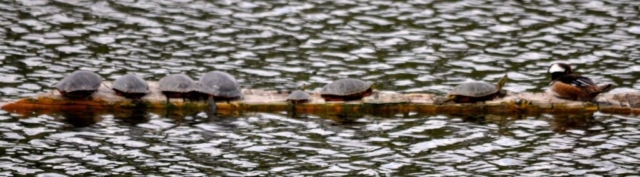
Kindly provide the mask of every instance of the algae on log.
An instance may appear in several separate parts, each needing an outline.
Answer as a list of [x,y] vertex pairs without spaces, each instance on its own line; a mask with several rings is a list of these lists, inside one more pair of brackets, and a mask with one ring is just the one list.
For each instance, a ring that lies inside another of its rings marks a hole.
[[[370,96],[366,97],[361,101],[341,102],[325,102],[320,96],[318,92],[311,93],[311,99],[308,103],[297,105],[295,108],[297,113],[326,114],[356,113],[369,114],[389,114],[414,112],[432,114],[464,113],[473,114],[529,114],[552,113],[579,113],[600,111],[606,113],[616,113],[627,114],[640,112],[640,93],[630,93],[604,94],[599,97],[596,103],[571,101],[556,98],[547,93],[510,93],[505,97],[485,102],[459,104],[451,103],[440,105],[434,105],[435,95],[415,93],[403,94],[385,91],[378,91]],[[200,102],[182,101],[182,99],[172,99],[167,108],[165,96],[161,94],[157,82],[148,82],[150,89],[150,93],[137,103],[116,95],[110,88],[110,82],[104,82],[97,92],[90,99],[82,100],[73,100],[65,99],[55,90],[42,94],[36,97],[23,99],[3,105],[2,109],[15,113],[21,113],[37,111],[51,112],[58,111],[88,110],[102,112],[113,112],[132,109],[163,110],[167,109],[182,110],[195,110],[202,111],[206,109],[207,102]],[[252,89],[243,89],[243,99],[229,102],[217,102],[217,110],[225,112],[274,112],[289,111],[290,107],[286,101],[287,93]]]

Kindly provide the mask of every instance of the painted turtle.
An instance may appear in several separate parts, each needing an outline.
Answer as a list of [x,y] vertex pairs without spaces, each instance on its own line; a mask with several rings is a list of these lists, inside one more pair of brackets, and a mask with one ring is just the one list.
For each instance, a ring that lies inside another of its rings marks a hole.
[[366,82],[361,80],[348,78],[346,79],[340,79],[324,86],[321,91],[321,97],[325,99],[325,101],[344,101],[359,100],[366,96],[372,95],[372,88],[373,82]]
[[112,85],[112,89],[116,92],[117,95],[122,96],[126,98],[133,99],[139,99],[149,93],[149,88],[146,82],[141,78],[134,74],[127,74],[125,75],[120,77],[114,81]]
[[474,102],[491,100],[497,97],[506,95],[506,92],[501,90],[505,83],[508,81],[508,77],[506,73],[498,82],[497,86],[492,85],[485,82],[469,82],[461,84],[457,86],[449,93],[444,101],[437,101],[438,105],[449,101],[453,101],[457,103],[472,103]]
[[98,75],[90,71],[83,70],[79,70],[72,73],[56,84],[56,88],[64,97],[71,98],[85,98],[90,97],[93,93],[97,91],[100,86],[102,82],[102,78]]
[[159,88],[162,93],[166,98],[168,104],[170,98],[182,98],[184,102],[188,96],[189,98],[193,91],[194,92],[197,91],[197,85],[195,81],[194,81],[188,76],[184,74],[171,74],[173,75],[168,75],[159,80]]
[[310,96],[307,92],[303,91],[306,89],[306,84],[303,84],[302,88],[301,90],[297,90],[288,95],[286,101],[291,103],[295,105],[296,104],[305,103],[309,101],[310,100]]
[[301,90],[297,90],[288,95],[287,100],[289,102],[293,104],[299,104],[308,102],[310,100],[310,96],[308,93]]
[[213,71],[207,73],[199,79],[199,84],[198,91],[204,94],[208,97],[212,97],[217,100],[223,100],[227,101],[241,98],[241,91],[240,86],[236,79],[231,75],[227,73],[218,71]]
[[297,90],[288,95],[287,99],[287,103],[288,101],[290,105],[290,113],[294,114],[293,115],[294,118],[296,114],[296,105],[305,103],[310,101],[311,97],[308,93],[304,91],[306,87],[306,83],[302,86],[302,90]]
[[287,101],[289,102],[290,108],[290,113],[292,113],[292,116],[295,117],[296,115],[296,107],[298,104],[302,104],[310,101],[310,96],[307,92],[303,91],[304,89],[302,90],[297,90],[293,92],[287,97]]
[[198,88],[198,92],[206,96],[210,107],[211,113],[215,113],[216,109],[216,105],[214,100],[222,100],[227,101],[238,99],[242,97],[240,86],[236,79],[231,75],[225,72],[216,71],[212,71],[207,73],[199,79]]

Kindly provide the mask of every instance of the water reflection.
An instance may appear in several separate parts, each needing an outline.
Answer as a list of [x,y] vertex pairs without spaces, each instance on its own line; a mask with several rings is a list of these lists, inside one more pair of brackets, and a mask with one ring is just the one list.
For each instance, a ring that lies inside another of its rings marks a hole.
[[[102,174],[150,174],[166,167],[162,173],[181,175],[208,175],[217,174],[225,176],[244,174],[249,171],[262,175],[270,174],[289,175],[304,174],[321,175],[394,174],[401,175],[434,173],[478,174],[493,175],[518,174],[526,172],[564,174],[578,173],[578,168],[598,169],[605,165],[615,167],[619,171],[591,171],[595,174],[630,174],[634,167],[627,165],[640,155],[634,151],[624,151],[600,154],[594,153],[607,149],[633,149],[640,141],[637,128],[638,121],[634,119],[622,119],[600,114],[576,115],[556,114],[528,115],[479,115],[471,116],[412,114],[398,114],[393,117],[379,117],[374,115],[336,114],[327,117],[309,114],[293,118],[286,113],[245,113],[239,117],[232,114],[219,114],[217,119],[209,119],[204,112],[183,112],[176,110],[167,114],[175,117],[165,117],[166,111],[140,110],[132,110],[115,113],[81,112],[59,114],[65,119],[57,119],[46,114],[20,120],[19,124],[7,114],[0,115],[0,131],[5,136],[0,142],[0,149],[9,152],[6,157],[24,159],[36,158],[51,166],[36,166],[34,161],[27,161],[19,164],[8,161],[2,161],[32,171],[20,172],[5,168],[13,174],[34,174],[49,173],[93,175]],[[74,170],[57,171],[66,164],[53,162],[76,162]],[[11,139],[26,142],[18,145],[4,146]],[[26,151],[14,151],[18,147]],[[439,168],[443,166],[450,166],[455,168]],[[66,125],[71,125],[74,129],[68,129]],[[97,167],[90,164],[104,164]],[[512,170],[499,170],[508,167]]]
[[68,111],[60,112],[61,117],[63,118],[65,122],[77,128],[88,127],[97,123],[103,120],[102,115],[94,111],[88,111]]
[[113,117],[121,123],[125,125],[131,126],[135,126],[139,124],[144,123],[149,121],[151,116],[149,114],[146,108],[139,108],[137,109],[129,109],[117,111],[113,112]]
[[550,118],[549,123],[553,131],[559,133],[565,133],[569,130],[586,131],[594,125],[599,123],[594,118],[593,113],[588,114],[557,114]]

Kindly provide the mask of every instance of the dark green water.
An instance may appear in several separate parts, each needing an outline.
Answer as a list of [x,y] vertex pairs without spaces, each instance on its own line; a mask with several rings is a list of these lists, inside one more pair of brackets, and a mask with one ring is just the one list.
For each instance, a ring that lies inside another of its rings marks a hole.
[[[348,77],[377,82],[377,89],[385,91],[445,93],[458,83],[474,80],[496,82],[505,72],[511,77],[505,88],[514,92],[546,90],[549,80],[545,70],[552,63],[561,61],[571,64],[579,72],[601,83],[610,82],[617,84],[616,92],[638,89],[640,46],[640,1],[567,1],[499,0],[434,1],[426,0],[402,1],[333,1],[311,0],[244,1],[148,0],[126,1],[60,0],[20,0],[0,2],[0,102],[35,95],[49,90],[53,84],[76,69],[93,70],[110,81],[126,73],[136,73],[148,80],[158,80],[169,73],[185,73],[196,79],[206,71],[219,70],[234,74],[244,88],[292,90],[306,83],[313,91],[334,80]],[[145,174],[185,176],[427,176],[463,176],[472,175],[495,176],[586,176],[637,175],[640,168],[640,122],[635,115],[550,115],[501,117],[492,115],[469,117],[449,115],[363,115],[344,122],[308,115],[290,119],[286,113],[255,113],[210,119],[204,113],[176,116],[145,112],[104,114],[79,112],[23,116],[0,112],[0,176],[99,176]]]

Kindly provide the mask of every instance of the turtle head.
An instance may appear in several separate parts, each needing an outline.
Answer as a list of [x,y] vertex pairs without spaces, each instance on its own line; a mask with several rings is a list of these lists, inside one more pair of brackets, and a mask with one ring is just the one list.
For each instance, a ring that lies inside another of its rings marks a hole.
[[497,94],[499,98],[500,97],[505,97],[507,95],[507,91],[505,90],[499,90]]
[[504,86],[508,79],[508,75],[506,73],[498,82],[496,88],[498,91],[502,91],[502,87]]

